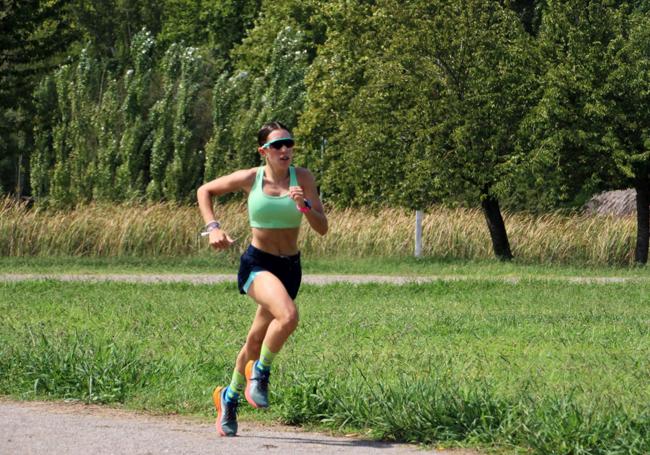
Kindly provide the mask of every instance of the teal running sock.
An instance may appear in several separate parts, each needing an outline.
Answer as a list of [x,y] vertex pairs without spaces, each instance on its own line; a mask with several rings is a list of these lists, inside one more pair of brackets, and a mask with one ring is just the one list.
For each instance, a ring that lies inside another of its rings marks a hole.
[[265,343],[264,345],[263,343],[260,355],[260,359],[255,364],[258,369],[262,371],[270,371],[272,363],[277,354],[272,352]]
[[232,376],[231,382],[227,388],[226,393],[226,399],[231,402],[238,400],[239,396],[244,390],[246,384],[246,380],[245,376],[240,373],[235,369]]

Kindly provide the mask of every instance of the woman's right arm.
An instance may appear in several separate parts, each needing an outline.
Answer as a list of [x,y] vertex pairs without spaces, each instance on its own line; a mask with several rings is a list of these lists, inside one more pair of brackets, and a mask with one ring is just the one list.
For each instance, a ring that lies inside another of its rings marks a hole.
[[[197,189],[197,200],[200,212],[206,226],[212,222],[217,221],[214,211],[213,204],[213,198],[225,194],[243,190],[249,193],[255,178],[256,172],[256,168],[251,169],[240,170],[228,175],[220,177],[204,184]],[[218,228],[209,231],[209,242],[212,247],[216,249],[228,248],[233,242],[226,232]]]

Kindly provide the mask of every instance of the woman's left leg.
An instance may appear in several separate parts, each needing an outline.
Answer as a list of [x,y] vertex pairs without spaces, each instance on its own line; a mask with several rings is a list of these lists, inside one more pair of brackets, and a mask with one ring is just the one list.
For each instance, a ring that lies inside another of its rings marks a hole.
[[280,351],[286,341],[296,328],[298,323],[298,313],[295,303],[288,293],[283,283],[273,274],[265,271],[258,274],[248,289],[248,295],[258,303],[259,307],[258,313],[265,316],[264,322],[268,321],[267,316],[271,317],[261,343],[259,339],[254,340],[259,342],[260,350],[249,350],[248,354],[258,354],[252,358],[250,356],[246,366],[245,375],[247,382],[245,394],[248,402],[256,408],[263,408],[268,406],[268,382],[270,373],[271,363],[276,354]]
[[269,272],[264,271],[259,273],[251,284],[248,290],[248,295],[254,299],[262,309],[266,310],[266,314],[270,314],[273,317],[268,326],[264,340],[269,349],[275,353],[279,352],[288,338],[298,326],[298,310],[293,300],[289,295],[283,283],[276,276]]
[[232,436],[236,435],[238,426],[237,421],[237,409],[239,396],[244,390],[246,386],[245,367],[249,360],[259,358],[261,347],[269,325],[274,317],[259,305],[256,314],[247,336],[246,341],[238,355],[230,384],[226,387],[217,387],[213,393],[213,399],[217,412],[216,428],[219,434],[223,436]]
[[255,360],[259,358],[263,343],[269,326],[273,320],[273,315],[261,306],[258,306],[253,322],[250,328],[244,345],[237,356],[236,365],[236,370],[244,374],[245,368],[249,360]]

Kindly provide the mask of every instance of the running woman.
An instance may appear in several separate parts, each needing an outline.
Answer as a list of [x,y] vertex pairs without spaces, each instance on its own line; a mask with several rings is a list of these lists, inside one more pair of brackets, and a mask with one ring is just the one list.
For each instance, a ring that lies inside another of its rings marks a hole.
[[217,387],[212,394],[217,413],[216,427],[220,436],[234,436],[237,432],[237,407],[241,393],[254,408],[268,408],[268,385],[272,362],[298,324],[298,312],[295,301],[300,286],[302,273],[298,245],[298,235],[303,215],[318,234],[325,235],[328,230],[328,224],[318,193],[314,177],[308,169],[292,166],[294,140],[289,129],[277,121],[262,126],[258,133],[258,151],[265,161],[261,167],[239,170],[204,184],[197,191],[198,204],[209,238],[209,245],[218,250],[227,249],[234,241],[222,228],[213,211],[213,198],[229,193],[244,190],[248,195],[248,212],[252,235],[251,244],[241,257],[238,278],[239,293],[249,295],[257,304],[257,310],[244,345],[238,355],[230,384],[226,387]]

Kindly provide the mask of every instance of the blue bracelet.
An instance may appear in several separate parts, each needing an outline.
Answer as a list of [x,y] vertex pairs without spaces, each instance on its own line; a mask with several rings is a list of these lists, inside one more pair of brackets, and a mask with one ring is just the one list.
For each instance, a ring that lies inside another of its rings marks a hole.
[[206,231],[204,232],[209,232],[215,229],[219,229],[221,226],[219,222],[217,221],[212,221],[206,225],[204,229]]

